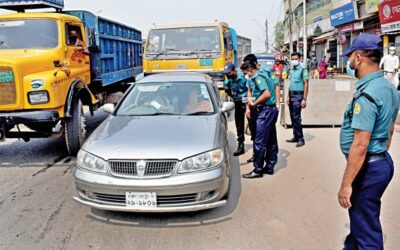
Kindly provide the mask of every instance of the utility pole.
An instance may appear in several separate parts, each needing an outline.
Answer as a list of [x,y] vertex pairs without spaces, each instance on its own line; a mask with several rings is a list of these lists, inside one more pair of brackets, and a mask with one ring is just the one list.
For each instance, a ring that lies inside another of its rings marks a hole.
[[303,8],[304,22],[303,39],[303,46],[304,56],[303,54],[304,67],[307,67],[307,57],[308,51],[307,36],[307,24],[306,7],[306,0],[303,0]]
[[289,46],[290,54],[294,53],[293,52],[293,42],[292,31],[293,15],[292,8],[292,4],[291,0],[288,0],[289,6],[289,44],[290,48]]
[[266,39],[265,43],[266,49],[266,53],[269,53],[269,39],[268,30],[269,32],[268,23],[268,19],[266,19],[265,24]]

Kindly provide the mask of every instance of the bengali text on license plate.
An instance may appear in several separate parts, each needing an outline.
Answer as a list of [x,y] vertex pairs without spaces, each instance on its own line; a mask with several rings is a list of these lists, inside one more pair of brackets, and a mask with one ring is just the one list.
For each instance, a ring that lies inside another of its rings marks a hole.
[[10,71],[6,71],[4,72],[0,72],[0,83],[5,83],[12,82],[14,81],[14,77],[12,72]]
[[157,196],[155,192],[150,193],[130,192],[126,192],[126,205],[130,207],[157,207]]

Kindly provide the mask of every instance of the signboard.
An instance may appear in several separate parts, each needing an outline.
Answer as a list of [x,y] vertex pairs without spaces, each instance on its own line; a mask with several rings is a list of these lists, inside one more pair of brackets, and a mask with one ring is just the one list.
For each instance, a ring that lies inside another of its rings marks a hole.
[[339,8],[330,11],[330,16],[331,26],[336,27],[353,21],[357,19],[358,17],[357,9],[353,2],[351,2]]
[[365,1],[366,13],[369,14],[373,13],[378,12],[379,8],[379,3],[383,1],[381,0],[367,0]]
[[64,7],[64,0],[0,0],[0,8],[2,8],[12,10],[17,10],[17,11],[26,9],[47,8],[52,8],[63,9]]
[[364,28],[363,22],[356,22],[354,23],[345,25],[340,27],[339,30],[341,32],[349,32],[357,30],[360,30]]
[[400,0],[392,0],[394,1],[389,1],[379,4],[379,13],[382,31],[384,33],[400,30]]

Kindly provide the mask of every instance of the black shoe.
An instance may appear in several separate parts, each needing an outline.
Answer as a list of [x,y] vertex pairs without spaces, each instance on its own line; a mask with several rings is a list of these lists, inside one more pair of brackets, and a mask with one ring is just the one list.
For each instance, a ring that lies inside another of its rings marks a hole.
[[247,174],[242,175],[243,178],[250,179],[261,178],[263,177],[263,173],[259,173],[254,170],[253,171]]
[[245,148],[244,143],[239,143],[238,148],[234,154],[232,155],[236,156],[239,156],[245,153]]
[[298,143],[298,140],[295,138],[293,138],[289,140],[286,140],[287,143]]
[[247,163],[250,163],[254,162],[254,156],[251,157],[251,158],[247,160]]
[[264,174],[269,175],[274,175],[274,170],[271,170],[267,168],[264,168],[263,171]]
[[296,145],[296,147],[300,148],[298,147],[303,147],[305,145],[305,141],[299,141]]

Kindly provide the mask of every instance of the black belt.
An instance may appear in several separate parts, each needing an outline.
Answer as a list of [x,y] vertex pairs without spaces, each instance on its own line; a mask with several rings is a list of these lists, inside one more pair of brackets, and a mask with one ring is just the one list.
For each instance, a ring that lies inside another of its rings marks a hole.
[[304,91],[290,91],[290,94],[293,95],[303,95],[304,93]]
[[366,161],[370,163],[373,162],[383,159],[385,159],[387,157],[387,153],[385,151],[384,153],[374,154],[367,154]]

